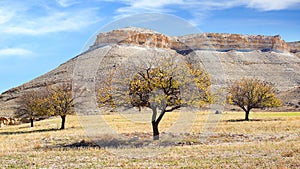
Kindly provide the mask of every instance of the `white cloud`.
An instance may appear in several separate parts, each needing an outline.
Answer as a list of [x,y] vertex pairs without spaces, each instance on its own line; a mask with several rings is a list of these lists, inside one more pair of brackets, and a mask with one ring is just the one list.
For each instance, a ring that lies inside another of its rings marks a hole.
[[0,25],[6,23],[10,22],[16,15],[18,12],[22,12],[27,7],[21,7],[18,5],[12,4],[12,1],[1,0],[0,3]]
[[[178,10],[184,10],[192,14],[196,18],[200,16],[203,17],[207,13],[214,10],[226,9],[235,7],[239,7],[243,6],[244,7],[251,8],[264,11],[289,9],[296,6],[300,6],[300,0],[158,0],[154,1],[150,0],[123,0],[119,1],[115,0],[106,0],[112,2],[119,2],[124,4],[125,6],[121,7],[117,9],[118,15],[117,17],[123,16],[127,16],[131,14],[143,13],[148,12],[157,12],[172,13]],[[198,20],[197,18],[192,20]]]
[[124,0],[122,1],[110,0],[108,1],[113,1],[123,3],[127,6],[119,8],[115,11],[117,11],[118,15],[113,18],[117,19],[123,17],[129,16],[134,14],[143,13],[172,13],[172,9],[167,8],[166,6],[171,5],[178,5],[182,3],[182,0],[167,0],[163,1],[159,0],[155,1],[151,0],[137,0],[139,1],[133,0]]
[[67,7],[80,3],[80,1],[76,0],[56,0],[56,1],[59,5],[63,7]]
[[[0,33],[15,34],[40,35],[49,33],[67,31],[77,31],[99,21],[98,11],[103,0],[88,0],[92,5],[88,4],[82,7],[78,5],[75,7],[71,6],[73,5],[80,3],[82,4],[87,1],[79,0],[60,0],[46,1],[26,0],[20,1],[0,0]],[[226,9],[236,7],[246,7],[264,11],[275,10],[279,10],[300,7],[300,0],[155,0],[104,0],[104,1],[117,3],[122,6],[114,10],[117,14],[113,17],[116,19],[122,17],[140,13],[165,13],[174,14],[178,12],[184,12],[189,14],[193,17],[188,18],[195,24],[198,24],[215,10]],[[64,9],[56,8],[59,4]],[[51,2],[56,2],[56,7]]]
[[111,1],[123,3],[126,6],[120,7],[117,11],[118,15],[114,17],[116,19],[127,16],[140,13],[169,13],[171,14],[176,12],[180,10],[190,13],[194,16],[193,20],[193,24],[196,24],[197,21],[201,21],[207,12],[211,10],[220,9],[225,9],[231,7],[238,4],[242,4],[238,1],[228,0],[229,1],[221,0],[166,0],[158,0],[154,1],[150,0],[123,0],[119,1],[115,0],[106,0],[111,2]]
[[13,11],[5,9],[1,9],[0,7],[0,24],[3,24],[8,22],[12,19],[15,14]]
[[300,1],[298,0],[250,0],[247,4],[248,7],[257,9],[265,11],[276,10],[281,10],[290,8],[300,4]]
[[160,8],[164,6],[171,5],[178,5],[183,4],[183,0],[165,0],[163,1],[159,0],[155,1],[151,0],[141,0],[137,1],[133,1],[132,6],[136,8],[142,8],[147,9],[156,8]]
[[[50,1],[46,1],[43,3],[37,3],[37,1],[25,0],[23,2],[9,3],[9,1],[4,1],[7,3],[0,2],[0,33],[15,34],[38,35],[57,32],[68,31],[77,31],[82,29],[92,24],[100,21],[100,18],[96,15],[98,15],[98,8],[93,7],[75,8],[60,10],[51,5]],[[77,3],[80,1],[74,0],[56,0],[65,6]]]
[[18,48],[7,48],[5,49],[0,49],[0,58],[12,57],[16,57],[25,58],[31,57],[35,54],[31,51],[26,49]]
[[[155,1],[151,0],[122,0],[119,2],[123,2],[131,8],[140,9],[154,10],[157,8],[164,9],[171,5],[176,6],[177,4],[177,8],[184,8],[188,7],[194,9],[221,9],[234,7],[239,6],[244,6],[257,9],[264,10],[278,10],[287,9],[291,7],[294,7],[294,5],[300,4],[300,0],[159,0]],[[111,1],[115,1],[113,0],[108,0]]]
[[95,9],[85,9],[87,10],[83,10],[74,12],[55,12],[44,16],[33,18],[29,18],[23,19],[19,22],[15,21],[17,22],[10,23],[0,28],[0,32],[1,31],[5,33],[16,34],[39,35],[49,33],[65,31],[76,31],[88,26],[100,20],[99,17],[97,17],[95,13]]

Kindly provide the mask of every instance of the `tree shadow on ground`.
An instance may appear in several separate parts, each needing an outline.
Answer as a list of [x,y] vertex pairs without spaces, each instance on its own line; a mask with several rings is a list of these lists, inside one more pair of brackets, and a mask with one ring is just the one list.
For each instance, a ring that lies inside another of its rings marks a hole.
[[176,143],[172,141],[160,141],[142,140],[138,141],[128,140],[117,139],[111,139],[113,140],[108,140],[88,141],[82,140],[79,142],[77,142],[65,145],[60,145],[56,148],[69,148],[73,149],[84,148],[133,148],[152,147],[165,147],[172,146],[176,145]]
[[80,142],[76,142],[69,144],[64,145],[60,145],[57,147],[68,148],[74,149],[85,148],[100,148],[102,147],[95,142],[91,141],[89,141],[81,140]]
[[282,119],[277,118],[275,119],[249,119],[248,121],[244,119],[236,119],[224,120],[224,122],[252,122],[267,121],[281,121]]
[[5,132],[0,132],[0,135],[10,135],[23,134],[38,133],[45,132],[56,131],[61,130],[56,128],[52,128],[50,129],[41,129],[37,130],[25,131],[19,131]]
[[182,137],[175,135],[171,133],[164,133],[160,136],[162,136],[160,140],[153,140],[151,135],[150,134],[151,137],[142,137],[146,134],[142,134],[136,133],[136,135],[132,137],[121,136],[113,135],[106,135],[98,136],[94,138],[90,138],[89,140],[83,140],[67,144],[60,145],[56,145],[56,148],[69,148],[73,149],[82,148],[96,148],[94,147],[103,148],[133,148],[154,147],[167,147],[179,145],[182,141]]

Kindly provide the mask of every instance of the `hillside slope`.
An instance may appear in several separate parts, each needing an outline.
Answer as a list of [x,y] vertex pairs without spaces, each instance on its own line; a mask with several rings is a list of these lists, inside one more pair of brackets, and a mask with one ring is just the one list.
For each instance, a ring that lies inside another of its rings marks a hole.
[[290,47],[278,36],[245,35],[229,34],[215,34],[210,33],[202,34],[189,35],[178,37],[171,37],[160,33],[145,29],[139,28],[126,28],[99,34],[95,42],[89,50],[60,65],[51,71],[24,84],[6,91],[0,95],[0,116],[12,116],[18,107],[18,98],[27,91],[34,90],[38,90],[51,84],[57,84],[67,82],[79,82],[75,80],[82,77],[87,79],[81,79],[81,84],[74,84],[79,87],[92,81],[96,85],[93,89],[97,88],[110,70],[115,69],[126,60],[133,58],[142,58],[155,57],[165,55],[182,55],[188,59],[192,59],[196,62],[201,63],[211,76],[214,84],[224,87],[233,81],[245,76],[249,77],[253,77],[274,83],[280,92],[284,92],[300,85],[300,61],[299,52],[295,51],[295,43],[292,49],[294,53],[290,52]]

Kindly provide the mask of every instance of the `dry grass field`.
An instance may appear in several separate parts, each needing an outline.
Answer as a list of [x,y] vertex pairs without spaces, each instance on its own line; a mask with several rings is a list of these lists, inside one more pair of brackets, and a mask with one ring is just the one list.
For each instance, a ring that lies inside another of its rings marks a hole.
[[[251,112],[250,117],[251,121],[242,121],[244,114],[243,112],[224,112],[217,124],[213,124],[214,128],[214,132],[204,139],[200,136],[206,123],[208,117],[207,112],[199,112],[190,132],[182,133],[183,136],[176,140],[177,135],[174,132],[172,136],[176,141],[170,140],[167,145],[160,142],[150,143],[149,141],[145,147],[141,142],[151,139],[152,130],[149,122],[132,122],[136,119],[142,119],[148,114],[137,114],[125,116],[117,114],[106,115],[102,118],[112,129],[118,133],[129,137],[139,137],[138,141],[121,142],[107,135],[108,139],[104,135],[97,138],[98,143],[92,138],[86,135],[90,133],[80,123],[93,123],[88,120],[102,117],[89,116],[85,120],[76,116],[67,116],[66,130],[57,130],[60,126],[60,117],[35,122],[35,127],[30,128],[29,124],[25,124],[0,128],[0,168],[275,168],[300,168],[300,112]],[[168,113],[164,118],[160,125],[161,136],[162,140],[168,136],[168,129],[173,125],[179,117],[179,113]],[[101,143],[106,141],[106,143],[115,142],[102,147]],[[141,146],[127,146],[139,142]],[[122,147],[122,144],[127,145]]]

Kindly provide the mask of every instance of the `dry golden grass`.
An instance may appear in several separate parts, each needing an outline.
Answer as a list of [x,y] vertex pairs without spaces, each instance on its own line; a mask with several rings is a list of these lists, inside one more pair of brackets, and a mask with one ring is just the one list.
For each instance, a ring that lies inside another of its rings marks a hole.
[[[34,128],[30,128],[29,124],[25,124],[0,128],[0,168],[117,168],[300,168],[300,112],[279,112],[281,113],[258,112],[250,113],[250,122],[240,121],[244,116],[244,112],[226,112],[221,115],[221,118],[213,133],[206,140],[201,140],[199,136],[203,130],[206,121],[208,116],[208,112],[200,112],[195,120],[191,133],[181,140],[183,144],[171,144],[171,146],[156,147],[124,148],[117,148],[111,147],[101,148],[94,144],[92,139],[87,136],[88,132],[79,124],[81,122],[91,122],[97,118],[94,116],[86,117],[86,121],[82,117],[72,116],[67,116],[66,130],[57,130],[60,125],[60,118],[54,118],[37,122]],[[119,133],[127,135],[133,134],[142,137],[143,133],[151,138],[152,131],[150,122],[147,123],[144,115],[135,114],[126,116],[117,114],[105,115],[103,119],[108,125]],[[179,113],[174,112],[166,115],[160,125],[160,130],[165,133],[179,117]],[[143,153],[150,154],[153,156],[137,157]],[[132,153],[131,158],[123,156]],[[86,145],[82,147],[71,146],[73,145]],[[192,145],[186,145],[191,142],[195,143]],[[134,152],[137,155],[134,159]]]

